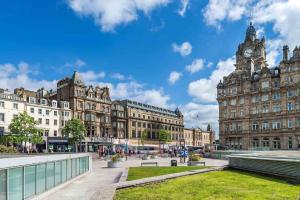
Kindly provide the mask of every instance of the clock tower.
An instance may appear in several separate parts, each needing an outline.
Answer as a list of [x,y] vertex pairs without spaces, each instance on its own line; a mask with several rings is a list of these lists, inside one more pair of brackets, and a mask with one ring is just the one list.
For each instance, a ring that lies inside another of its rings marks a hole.
[[252,76],[252,73],[260,71],[263,67],[267,67],[266,58],[265,45],[265,41],[264,36],[262,39],[258,39],[256,33],[257,32],[251,22],[246,31],[245,39],[243,43],[239,44],[238,49],[236,53],[236,70],[243,70],[248,71]]

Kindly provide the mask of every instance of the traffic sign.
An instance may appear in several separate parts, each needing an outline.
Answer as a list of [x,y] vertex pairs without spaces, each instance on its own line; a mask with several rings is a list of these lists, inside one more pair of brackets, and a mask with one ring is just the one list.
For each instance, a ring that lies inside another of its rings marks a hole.
[[186,150],[182,150],[181,153],[182,158],[183,157],[187,157],[188,155],[188,151]]

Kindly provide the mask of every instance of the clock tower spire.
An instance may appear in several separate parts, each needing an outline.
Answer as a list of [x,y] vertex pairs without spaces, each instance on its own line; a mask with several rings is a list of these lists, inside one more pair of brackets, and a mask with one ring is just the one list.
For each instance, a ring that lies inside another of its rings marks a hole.
[[256,34],[256,30],[252,23],[252,22],[249,23],[251,24],[247,27],[244,42],[239,45],[236,54],[236,69],[239,70],[244,70],[249,72],[251,74],[260,71],[262,68],[267,66],[266,59],[265,45],[265,41],[264,37],[260,39],[258,39]]

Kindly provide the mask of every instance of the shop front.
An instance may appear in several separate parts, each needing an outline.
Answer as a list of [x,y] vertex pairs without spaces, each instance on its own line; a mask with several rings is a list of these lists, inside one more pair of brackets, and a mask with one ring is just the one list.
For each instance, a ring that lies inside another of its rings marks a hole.
[[70,145],[68,142],[68,138],[62,137],[48,137],[47,141],[48,145],[48,152],[72,152],[73,150],[73,145]]

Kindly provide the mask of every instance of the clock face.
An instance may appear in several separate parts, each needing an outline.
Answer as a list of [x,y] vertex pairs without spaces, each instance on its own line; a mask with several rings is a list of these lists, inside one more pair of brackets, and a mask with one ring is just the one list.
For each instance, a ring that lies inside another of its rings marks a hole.
[[249,57],[251,56],[253,52],[252,49],[246,49],[244,52],[244,56],[248,58]]

